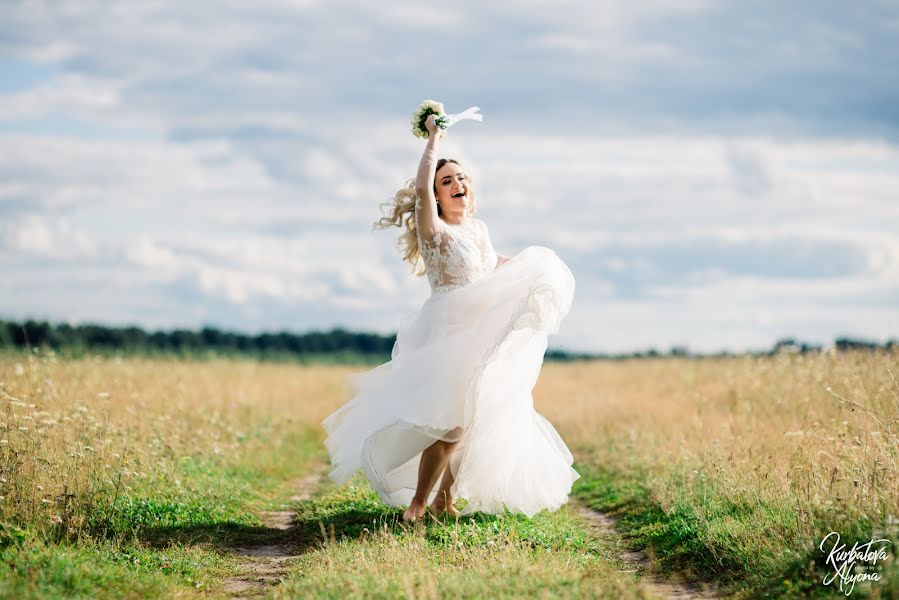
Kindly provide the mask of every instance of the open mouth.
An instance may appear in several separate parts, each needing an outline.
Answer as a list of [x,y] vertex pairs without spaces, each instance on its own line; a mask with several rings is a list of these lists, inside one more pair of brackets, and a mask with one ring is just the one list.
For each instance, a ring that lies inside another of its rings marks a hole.
[[456,198],[461,198],[465,196],[466,195],[465,192],[458,192],[451,197]]

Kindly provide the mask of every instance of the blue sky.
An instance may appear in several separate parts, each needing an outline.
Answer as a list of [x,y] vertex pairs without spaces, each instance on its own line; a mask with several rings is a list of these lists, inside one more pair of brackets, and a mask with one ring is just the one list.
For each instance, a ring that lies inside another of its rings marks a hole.
[[760,349],[787,335],[825,344],[842,334],[884,341],[899,334],[899,59],[899,6],[894,2],[562,2],[352,3],[280,0],[263,2],[10,2],[0,12],[0,265],[0,316],[168,327],[212,325],[247,331],[346,327],[388,333],[430,293],[425,278],[413,278],[395,248],[396,230],[370,230],[383,203],[414,173],[424,144],[407,130],[409,115],[425,97],[443,101],[450,113],[479,105],[484,123],[463,122],[450,131],[441,154],[459,158],[475,177],[480,207],[498,252],[511,255],[529,245],[549,245],[573,269],[578,285],[572,310],[551,346],[613,352],[684,345],[696,351]]

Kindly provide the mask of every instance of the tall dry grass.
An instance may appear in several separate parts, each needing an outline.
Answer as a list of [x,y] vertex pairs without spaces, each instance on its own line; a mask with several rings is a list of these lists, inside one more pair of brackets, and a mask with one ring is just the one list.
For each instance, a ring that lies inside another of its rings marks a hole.
[[[218,457],[250,453],[304,425],[317,423],[326,410],[327,400],[339,394],[341,367],[308,368],[243,361],[219,361],[198,363],[137,358],[61,360],[51,355],[7,356],[0,359],[0,522],[66,536],[82,534],[90,516],[133,490],[188,485],[179,479],[180,464],[203,456]],[[253,434],[262,430],[270,432],[265,443]]]
[[[700,518],[707,515],[709,543],[748,547],[746,563],[777,554],[783,547],[802,548],[814,543],[824,529],[858,522],[876,524],[899,514],[899,367],[899,354],[853,352],[698,360],[666,358],[611,362],[546,363],[534,392],[537,409],[554,423],[579,460],[606,467],[624,475],[639,473],[662,507],[690,506]],[[342,377],[365,367],[311,366],[234,361],[190,362],[142,358],[59,360],[52,355],[0,356],[0,523],[69,536],[83,534],[92,514],[124,495],[192,484],[178,479],[185,461],[265,452],[299,428],[314,426],[347,399]],[[713,522],[711,513],[724,502],[758,509]]]
[[795,548],[813,545],[824,529],[869,522],[872,528],[895,521],[899,507],[899,353],[857,351],[696,360],[679,358],[546,365],[535,392],[538,409],[557,425],[563,437],[584,457],[608,470],[623,472],[645,471],[649,488],[663,507],[726,500],[736,506],[760,507],[768,513],[763,521],[738,515],[718,523],[720,539],[736,543],[751,543],[777,554],[787,544]]

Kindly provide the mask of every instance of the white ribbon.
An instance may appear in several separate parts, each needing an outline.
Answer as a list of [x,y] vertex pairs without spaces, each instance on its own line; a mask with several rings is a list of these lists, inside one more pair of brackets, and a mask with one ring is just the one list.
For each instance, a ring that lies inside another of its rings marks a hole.
[[471,107],[461,113],[449,115],[449,114],[443,116],[438,119],[441,125],[442,129],[446,130],[447,129],[460,121],[465,120],[483,121],[483,115],[479,114],[476,114],[480,107]]

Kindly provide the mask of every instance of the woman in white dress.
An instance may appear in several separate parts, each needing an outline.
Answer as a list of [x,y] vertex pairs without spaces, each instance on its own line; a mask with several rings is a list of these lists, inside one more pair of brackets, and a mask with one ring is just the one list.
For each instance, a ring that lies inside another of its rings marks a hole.
[[578,473],[572,468],[573,456],[552,425],[534,410],[532,392],[542,366],[549,334],[556,333],[572,302],[576,282],[569,269],[550,248],[530,246],[510,258],[496,255],[485,222],[474,217],[475,197],[470,176],[457,161],[436,158],[442,132],[431,115],[425,123],[430,135],[416,177],[395,195],[391,213],[375,225],[406,227],[399,244],[411,265],[423,264],[432,291],[419,312],[400,325],[390,361],[371,370],[346,376],[353,398],[323,421],[334,481],[342,484],[361,466],[382,501],[391,506],[408,506],[402,517],[409,522],[423,516],[428,507],[433,514],[458,514],[453,504],[455,497],[469,501],[461,514],[516,512],[531,516],[543,509],[555,510],[566,501]]

